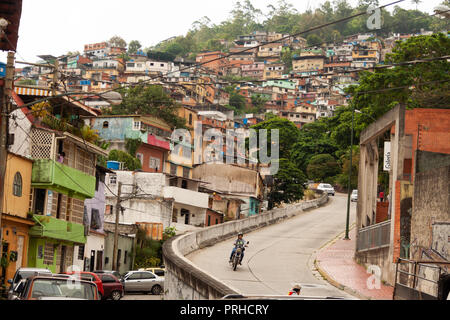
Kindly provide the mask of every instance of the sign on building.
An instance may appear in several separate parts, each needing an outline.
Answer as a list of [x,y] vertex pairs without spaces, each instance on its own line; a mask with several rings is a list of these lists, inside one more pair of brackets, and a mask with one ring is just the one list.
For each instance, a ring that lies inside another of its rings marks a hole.
[[387,141],[385,141],[384,144],[384,171],[390,171],[391,167],[391,143]]

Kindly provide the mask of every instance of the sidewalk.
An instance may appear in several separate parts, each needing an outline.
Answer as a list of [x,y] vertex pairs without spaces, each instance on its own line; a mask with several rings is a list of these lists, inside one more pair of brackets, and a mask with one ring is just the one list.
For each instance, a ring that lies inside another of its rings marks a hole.
[[380,289],[369,289],[367,286],[367,279],[371,276],[364,267],[356,263],[353,259],[355,247],[355,227],[349,233],[350,240],[343,240],[344,235],[340,236],[339,239],[319,251],[316,256],[316,260],[315,264],[317,269],[326,280],[333,285],[345,291],[362,299],[385,300],[392,300],[393,291],[393,287],[382,284]]

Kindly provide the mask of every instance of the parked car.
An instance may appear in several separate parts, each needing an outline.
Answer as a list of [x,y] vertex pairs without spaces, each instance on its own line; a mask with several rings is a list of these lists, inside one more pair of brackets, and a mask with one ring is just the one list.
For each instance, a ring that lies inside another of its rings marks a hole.
[[165,275],[165,268],[156,267],[154,268],[142,268],[137,271],[149,271],[156,275],[160,277],[164,277]]
[[352,203],[354,201],[358,201],[358,190],[354,189],[356,190],[353,190],[351,195],[351,199]]
[[317,188],[319,190],[321,190],[328,193],[328,195],[332,195],[333,196],[335,195],[335,191],[333,187],[329,184],[324,183],[320,183]]
[[99,276],[100,275],[94,274],[96,273],[81,271],[83,272],[65,272],[60,274],[71,275],[75,275],[80,276],[81,274],[81,279],[90,281],[94,282],[97,286],[100,296],[100,298],[101,300],[104,295],[104,290],[102,282]]
[[8,297],[7,295],[8,300],[12,300],[14,299],[13,294],[14,296],[16,295],[15,290],[22,279],[26,279],[31,276],[39,275],[43,274],[50,275],[53,273],[49,270],[44,268],[19,268],[16,272],[13,278],[7,281],[10,286],[8,290]]
[[18,296],[18,300],[99,300],[100,298],[96,284],[91,281],[83,280],[81,279],[75,283],[63,275],[42,275],[38,276],[33,276],[24,280],[24,285]]
[[118,271],[106,270],[97,270],[92,272],[100,275],[101,274],[111,274],[121,281],[123,285],[123,277]]
[[124,295],[124,287],[120,280],[118,278],[111,274],[107,273],[100,273],[102,274],[98,274],[98,275],[102,282],[104,293],[103,297],[101,298],[107,300],[105,299],[120,300]]
[[160,277],[149,271],[130,271],[124,275],[124,288],[125,292],[140,292],[151,293],[155,295],[159,295],[163,291],[164,285],[164,278]]

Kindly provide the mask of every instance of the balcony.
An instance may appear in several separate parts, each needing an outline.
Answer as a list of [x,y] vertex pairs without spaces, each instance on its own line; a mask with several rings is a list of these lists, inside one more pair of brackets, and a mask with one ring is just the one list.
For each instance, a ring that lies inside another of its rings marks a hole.
[[78,243],[86,243],[86,238],[84,234],[84,226],[80,224],[70,222],[52,217],[53,216],[33,215],[33,219],[36,223],[36,225],[30,228],[29,233],[30,236],[39,237],[44,237],[66,241]]
[[175,187],[164,187],[164,198],[173,198],[175,202],[180,204],[203,208],[208,208],[209,196],[208,194],[198,192],[186,189]]
[[95,184],[96,180],[95,177],[84,173],[83,172],[50,159],[36,159],[33,164],[32,173],[32,187],[36,188],[49,189],[59,193],[65,194],[71,197],[83,200],[87,198],[93,198],[95,194]]

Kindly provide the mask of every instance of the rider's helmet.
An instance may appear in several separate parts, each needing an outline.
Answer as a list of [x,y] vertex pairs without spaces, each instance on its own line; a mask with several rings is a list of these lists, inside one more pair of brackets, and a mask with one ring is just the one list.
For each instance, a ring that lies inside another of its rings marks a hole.
[[243,236],[243,234],[244,233],[240,232],[239,231],[238,236]]

